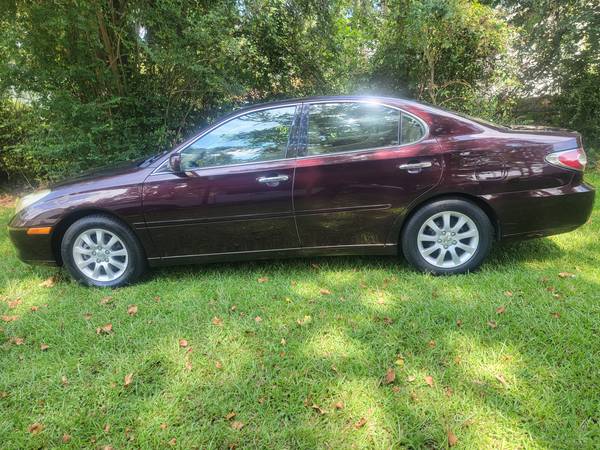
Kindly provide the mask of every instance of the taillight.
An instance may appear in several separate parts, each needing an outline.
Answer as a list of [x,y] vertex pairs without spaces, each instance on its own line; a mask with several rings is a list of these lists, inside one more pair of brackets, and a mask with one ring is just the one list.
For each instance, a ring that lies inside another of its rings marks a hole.
[[548,163],[559,167],[582,171],[584,170],[587,163],[587,158],[585,152],[581,147],[576,149],[549,153],[545,158]]

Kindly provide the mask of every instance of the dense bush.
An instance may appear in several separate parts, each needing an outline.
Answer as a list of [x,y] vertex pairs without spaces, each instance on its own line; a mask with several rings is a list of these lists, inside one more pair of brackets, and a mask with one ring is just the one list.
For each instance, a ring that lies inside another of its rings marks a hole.
[[[238,105],[281,97],[357,92],[408,96],[506,123],[514,121],[513,107],[520,99],[539,94],[541,80],[550,77],[547,88],[556,108],[548,123],[582,130],[589,145],[599,145],[598,43],[597,10],[578,0],[527,2],[505,0],[482,2],[471,0],[389,0],[384,2],[349,0],[108,0],[93,2],[82,0],[11,0],[0,11],[0,165],[16,182],[42,182],[114,161],[134,158],[166,149],[218,115]],[[574,44],[577,34],[564,29],[577,22],[585,37],[582,44]],[[556,69],[549,74],[538,68],[550,65]],[[532,56],[531,45],[540,54]]]

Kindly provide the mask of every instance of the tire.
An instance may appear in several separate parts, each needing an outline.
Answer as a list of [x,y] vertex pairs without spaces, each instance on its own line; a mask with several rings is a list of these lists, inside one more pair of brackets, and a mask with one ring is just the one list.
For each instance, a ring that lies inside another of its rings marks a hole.
[[[61,241],[61,254],[64,265],[75,280],[87,286],[108,287],[114,288],[132,283],[144,272],[146,265],[146,259],[142,248],[136,236],[129,227],[109,216],[103,215],[91,215],[79,219],[68,228]],[[98,235],[102,242],[98,246]]]
[[479,267],[488,255],[493,241],[494,229],[486,213],[475,204],[467,200],[450,198],[432,202],[421,207],[411,216],[403,230],[401,238],[402,251],[407,261],[418,270],[436,275],[444,275],[459,274],[474,271]]

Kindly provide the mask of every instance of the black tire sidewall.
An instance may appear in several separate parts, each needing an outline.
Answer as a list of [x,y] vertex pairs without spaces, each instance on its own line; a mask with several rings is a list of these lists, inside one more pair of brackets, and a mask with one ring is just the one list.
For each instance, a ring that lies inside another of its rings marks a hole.
[[[493,227],[486,213],[477,205],[469,201],[461,199],[443,199],[428,204],[420,208],[409,220],[403,231],[401,242],[403,253],[407,261],[421,271],[438,275],[447,275],[464,273],[476,270],[486,258],[491,248],[494,232]],[[418,249],[417,236],[421,226],[432,216],[443,211],[455,211],[466,215],[474,221],[479,233],[479,242],[478,247],[473,257],[463,264],[454,268],[442,268],[432,265],[423,258]]]
[[[69,272],[73,278],[82,284],[90,286],[114,288],[129,284],[135,281],[143,272],[145,268],[145,258],[141,246],[133,232],[128,227],[117,220],[107,216],[99,215],[95,215],[85,217],[76,221],[68,228],[61,242],[61,254],[64,266]],[[80,271],[75,265],[72,254],[73,245],[75,244],[75,239],[84,231],[92,228],[103,228],[116,234],[124,243],[128,251],[129,263],[124,273],[118,278],[114,280],[105,282],[92,280]]]

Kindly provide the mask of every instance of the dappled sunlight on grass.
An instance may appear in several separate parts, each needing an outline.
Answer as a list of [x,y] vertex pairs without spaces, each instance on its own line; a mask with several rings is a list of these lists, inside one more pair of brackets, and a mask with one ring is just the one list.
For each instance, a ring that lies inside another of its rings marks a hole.
[[[4,234],[0,239],[0,314],[11,320],[0,323],[0,352],[3,368],[0,374],[0,429],[5,448],[60,446],[63,433],[72,435],[72,447],[159,448],[172,444],[176,448],[222,448],[227,446],[273,448],[439,448],[447,446],[447,432],[453,431],[461,448],[592,448],[600,438],[600,375],[598,371],[600,302],[599,227],[594,221],[577,232],[539,240],[498,245],[480,272],[457,277],[433,277],[415,273],[394,257],[350,257],[234,263],[152,270],[140,284],[116,290],[86,289],[59,275],[51,288],[41,284],[58,271],[48,268],[31,268],[17,262]],[[33,435],[26,430],[35,421],[45,426],[41,433]],[[113,325],[108,335],[96,331],[107,324]],[[131,383],[125,387],[125,375],[133,373]],[[132,304],[137,312],[127,313]]]

